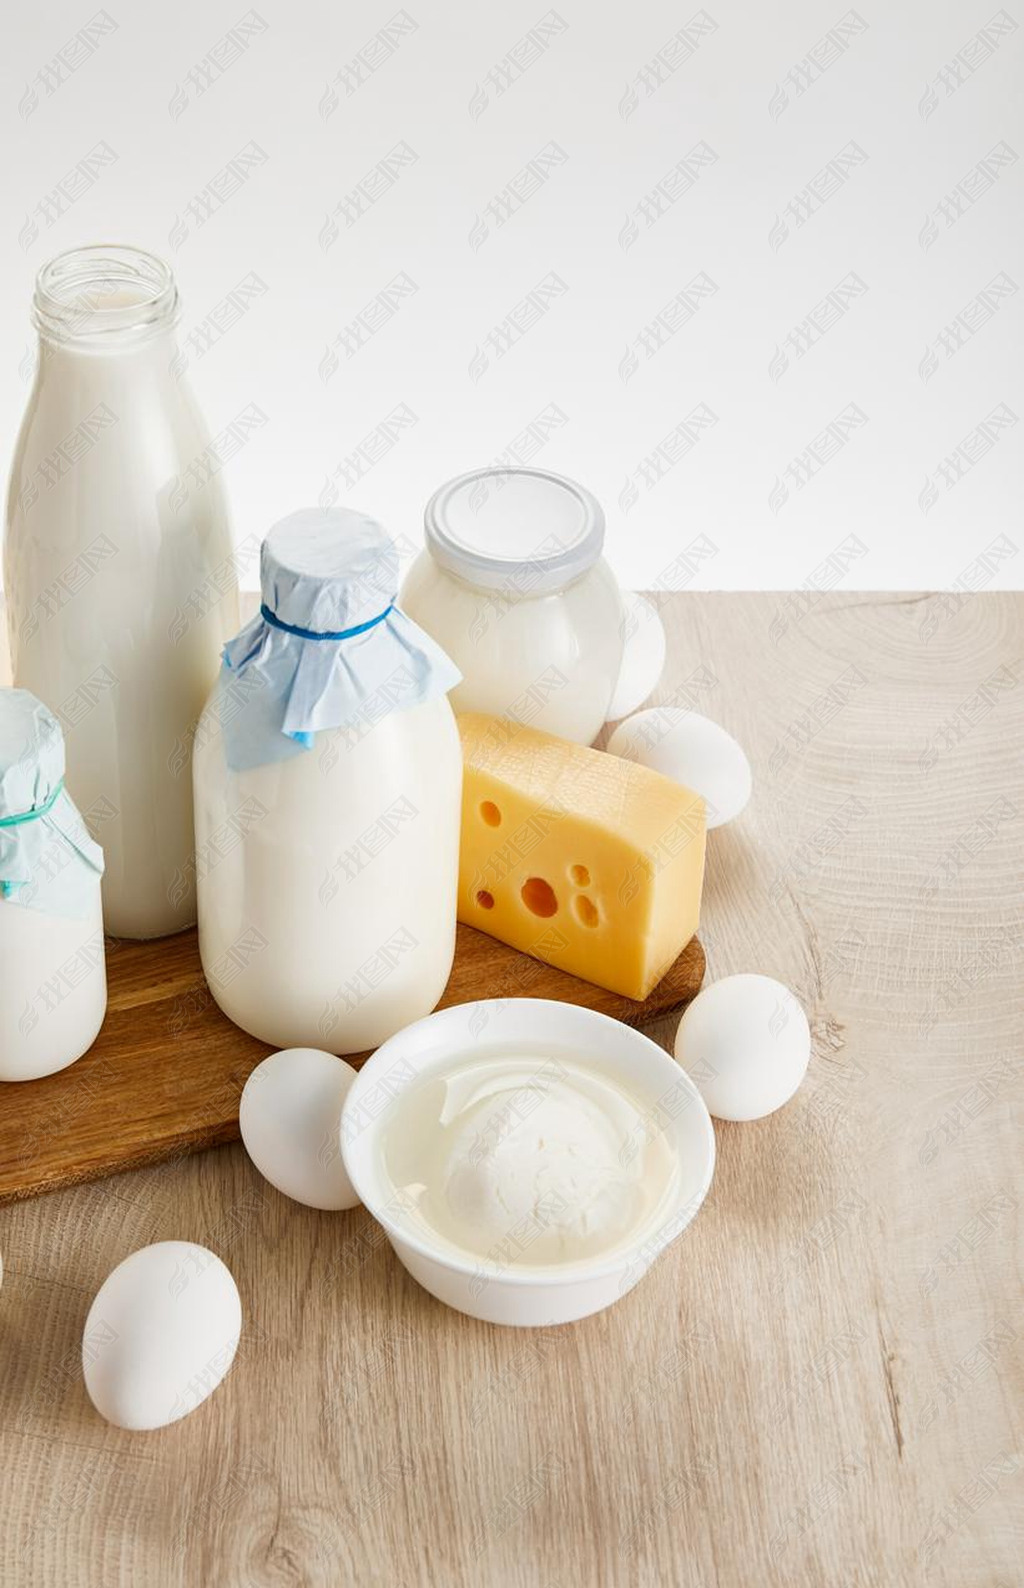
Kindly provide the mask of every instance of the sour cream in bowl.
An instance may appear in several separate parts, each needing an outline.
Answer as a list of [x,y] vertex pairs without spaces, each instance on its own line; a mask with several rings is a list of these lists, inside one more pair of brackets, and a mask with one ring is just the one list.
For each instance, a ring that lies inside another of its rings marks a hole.
[[354,1190],[385,1231],[399,1259],[418,1282],[447,1305],[488,1322],[526,1326],[568,1322],[601,1310],[627,1293],[698,1211],[711,1183],[715,1153],[712,1121],[695,1085],[677,1063],[645,1035],[596,1011],[555,1001],[518,998],[473,1002],[436,1012],[392,1037],[366,1062],[347,1095],[341,1118],[341,1149]]

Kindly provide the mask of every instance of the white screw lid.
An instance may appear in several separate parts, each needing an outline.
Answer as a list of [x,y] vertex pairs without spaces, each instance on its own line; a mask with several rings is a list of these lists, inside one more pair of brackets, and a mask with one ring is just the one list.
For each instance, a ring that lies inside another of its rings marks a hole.
[[600,557],[604,542],[605,522],[602,507],[589,491],[566,477],[544,470],[484,468],[461,475],[440,487],[427,504],[424,517],[427,546],[439,565],[468,583],[482,589],[536,595],[564,589],[588,570]]

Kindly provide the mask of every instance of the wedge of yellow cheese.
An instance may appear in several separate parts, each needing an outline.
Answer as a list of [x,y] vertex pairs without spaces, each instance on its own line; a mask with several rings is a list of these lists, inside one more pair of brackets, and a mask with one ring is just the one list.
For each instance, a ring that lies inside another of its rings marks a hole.
[[469,713],[458,716],[465,766],[461,835],[458,919],[567,972],[635,999],[645,999],[698,928],[705,850],[705,807],[702,797],[647,767],[497,718]]

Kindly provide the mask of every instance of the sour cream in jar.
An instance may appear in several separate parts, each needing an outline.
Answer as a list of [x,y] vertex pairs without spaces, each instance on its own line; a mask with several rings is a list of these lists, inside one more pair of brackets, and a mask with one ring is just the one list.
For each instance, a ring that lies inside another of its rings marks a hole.
[[586,489],[557,474],[531,469],[480,469],[450,481],[434,494],[425,511],[426,548],[409,571],[402,590],[402,608],[447,651],[464,675],[451,697],[455,709],[509,717],[578,743],[591,744],[606,720],[622,663],[624,604],[615,576],[603,557],[604,517],[600,504]]

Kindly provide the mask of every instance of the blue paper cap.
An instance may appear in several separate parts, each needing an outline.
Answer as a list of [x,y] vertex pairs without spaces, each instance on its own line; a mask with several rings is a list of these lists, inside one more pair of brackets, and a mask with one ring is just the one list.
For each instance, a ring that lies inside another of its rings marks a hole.
[[308,509],[293,513],[273,526],[261,547],[261,585],[263,602],[283,622],[316,632],[339,632],[379,617],[394,601],[398,590],[399,559],[394,544],[382,526],[357,511]]

